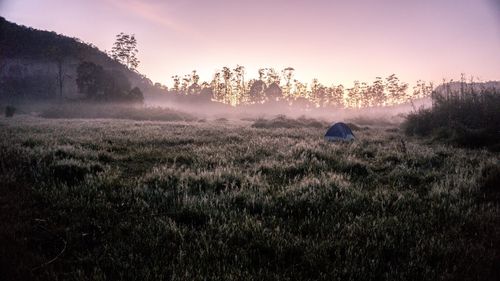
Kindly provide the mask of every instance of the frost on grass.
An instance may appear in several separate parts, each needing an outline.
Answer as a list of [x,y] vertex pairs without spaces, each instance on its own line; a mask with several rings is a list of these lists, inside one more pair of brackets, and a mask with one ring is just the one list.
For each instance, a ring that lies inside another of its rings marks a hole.
[[[4,118],[0,135],[0,180],[9,188],[24,188],[32,191],[34,203],[29,212],[50,223],[55,234],[66,239],[69,245],[63,257],[41,273],[49,279],[103,279],[235,280],[381,280],[494,279],[499,252],[498,241],[498,155],[484,150],[474,151],[407,139],[403,150],[399,131],[386,127],[368,127],[358,130],[356,142],[335,144],[323,141],[324,127],[306,123],[316,121],[278,118],[271,120],[239,123],[216,120],[201,122],[141,122],[121,120],[61,120],[29,119],[12,122]],[[50,259],[49,254],[58,250],[37,248],[29,245],[52,245],[49,237],[30,233],[24,248],[42,261]],[[30,220],[17,222],[29,228]]]

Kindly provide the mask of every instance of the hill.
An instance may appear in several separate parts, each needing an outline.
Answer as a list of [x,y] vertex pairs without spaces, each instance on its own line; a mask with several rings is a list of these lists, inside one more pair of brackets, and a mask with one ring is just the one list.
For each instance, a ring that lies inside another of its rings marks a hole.
[[131,70],[111,58],[105,53],[92,44],[86,43],[77,38],[72,38],[53,32],[39,30],[10,22],[0,16],[0,99],[4,100],[31,99],[48,99],[57,97],[62,94],[63,98],[70,99],[79,97],[76,81],[76,69],[81,62],[86,61],[100,65],[107,70],[122,72],[129,80],[132,86],[137,86],[147,94],[154,88],[151,81],[141,74]]

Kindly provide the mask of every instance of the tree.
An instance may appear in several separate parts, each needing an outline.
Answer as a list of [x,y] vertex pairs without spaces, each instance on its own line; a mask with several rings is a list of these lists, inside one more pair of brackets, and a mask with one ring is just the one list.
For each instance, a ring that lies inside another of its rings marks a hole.
[[268,85],[268,87],[264,91],[268,101],[271,102],[276,102],[281,100],[283,96],[282,90],[277,82],[273,82],[272,84]]
[[269,86],[274,83],[278,85],[279,87],[280,83],[280,77],[279,75],[274,68],[266,68],[267,73],[266,74],[266,84]]
[[332,86],[332,91],[330,101],[330,105],[336,107],[340,108],[344,106],[344,86],[341,84],[337,86],[336,87]]
[[199,99],[201,103],[203,103],[210,102],[214,97],[214,93],[213,89],[209,83],[205,82],[203,82],[201,86],[201,89],[199,95]]
[[132,70],[136,70],[140,62],[137,58],[138,49],[137,48],[137,41],[134,34],[130,35],[121,32],[120,34],[116,35],[116,39],[111,51],[112,58],[117,61],[124,65],[128,68]]
[[94,99],[98,98],[99,95],[104,95],[104,89],[105,77],[104,70],[102,67],[91,62],[81,62],[77,68],[77,76],[76,83],[80,93],[84,94],[87,98]]
[[366,82],[362,82],[361,84],[360,91],[360,107],[367,107],[371,106],[371,89]]
[[180,79],[178,75],[175,75],[170,78],[172,78],[174,82],[172,90],[176,92],[174,93],[178,93],[180,88],[179,89],[180,85]]
[[191,84],[190,85],[187,89],[187,94],[190,95],[195,95],[199,94],[202,89],[198,83],[199,81],[199,75],[198,75],[196,70],[193,70],[190,76],[190,80]]
[[355,108],[359,108],[361,104],[361,86],[360,82],[356,80],[355,82],[354,80],[354,86],[351,88],[347,89],[347,103],[349,107]]
[[185,77],[182,79],[181,90],[182,94],[187,94],[189,83],[190,85],[191,80],[191,76],[188,74],[183,76]]
[[402,103],[407,100],[406,99],[406,91],[408,87],[408,84],[404,83],[400,84],[399,79],[395,76],[397,75],[393,74],[386,78],[386,84],[385,86],[388,91],[389,101],[390,104],[398,104]]
[[235,69],[233,69],[233,73],[234,91],[233,96],[234,104],[246,104],[248,101],[248,97],[246,91],[246,87],[244,77],[245,73],[245,69],[244,66],[237,65]]
[[317,107],[323,107],[326,101],[327,97],[326,93],[326,89],[319,81],[319,80],[315,78],[313,80],[311,84],[311,96],[310,98],[312,103]]
[[141,90],[136,87],[132,88],[129,79],[120,71],[114,70],[108,71],[104,70],[102,66],[97,65],[91,62],[82,62],[77,68],[77,77],[76,82],[80,93],[84,94],[88,99],[112,102],[143,102],[144,98]]
[[69,47],[68,44],[63,44],[61,45],[55,45],[48,48],[46,52],[47,57],[54,61],[57,67],[57,75],[56,79],[59,91],[59,98],[62,99],[63,97],[63,87],[65,78],[70,77],[64,74],[63,66],[68,57],[70,57]]
[[231,104],[232,97],[232,93],[231,80],[233,74],[232,73],[231,69],[227,67],[223,67],[222,72],[222,77],[224,81],[224,92],[223,101],[224,103]]
[[375,81],[372,83],[371,90],[372,105],[376,106],[380,106],[384,105],[386,99],[384,83],[381,77],[376,77]]
[[104,97],[108,101],[127,101],[129,100],[127,96],[131,90],[131,86],[130,82],[126,76],[122,72],[118,70],[112,70],[105,73]]
[[143,103],[144,99],[144,97],[142,92],[138,87],[134,87],[133,89],[129,91],[128,98],[130,102],[132,102]]
[[293,73],[295,69],[291,67],[288,67],[282,70],[282,75],[285,80],[285,84],[283,88],[283,94],[286,99],[291,100],[292,100],[292,84],[291,82],[293,77]]
[[261,80],[257,80],[253,79],[249,81],[249,94],[248,92],[249,98],[249,103],[254,104],[259,104],[264,102],[266,97],[264,92],[266,88],[266,87],[265,83]]
[[221,102],[223,101],[223,96],[222,98],[223,93],[221,89],[221,83],[220,78],[221,80],[221,75],[220,71],[216,71],[212,80],[210,84],[211,89],[212,87],[213,93],[213,97],[216,101]]
[[307,87],[307,83],[303,83],[295,79],[294,82],[296,86],[296,87],[295,99],[302,98],[308,99]]

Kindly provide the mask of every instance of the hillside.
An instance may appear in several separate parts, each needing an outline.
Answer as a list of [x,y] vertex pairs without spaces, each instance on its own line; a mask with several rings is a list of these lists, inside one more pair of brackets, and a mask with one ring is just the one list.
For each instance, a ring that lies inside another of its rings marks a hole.
[[87,61],[100,65],[107,70],[120,71],[129,79],[132,85],[140,88],[145,93],[151,92],[153,86],[150,80],[113,60],[108,55],[91,44],[85,43],[77,38],[72,38],[52,32],[39,30],[24,26],[18,25],[0,17],[0,99],[4,100],[31,99],[48,99],[58,97],[61,86],[63,98],[75,98],[79,96],[76,84],[76,69],[80,62]]

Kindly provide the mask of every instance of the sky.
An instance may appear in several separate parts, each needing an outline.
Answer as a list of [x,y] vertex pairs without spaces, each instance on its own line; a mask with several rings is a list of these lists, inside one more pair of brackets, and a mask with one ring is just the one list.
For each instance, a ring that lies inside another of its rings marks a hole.
[[15,23],[79,38],[104,50],[111,50],[116,34],[123,32],[137,35],[140,64],[138,70],[153,81],[172,86],[171,76],[187,74],[196,69],[204,81],[209,81],[216,70],[226,66],[233,68],[238,64],[245,66],[248,78],[257,77],[257,68],[272,67],[279,71],[287,67],[295,68],[295,78],[308,83],[314,78],[326,85],[336,84],[352,85],[354,80],[371,82],[378,76],[386,77],[393,73],[410,84],[420,79],[437,83],[445,79],[459,79],[461,72],[483,81],[500,80],[500,0],[424,0],[414,1],[392,0],[354,0],[346,1],[324,0],[83,0],[0,0],[0,15]]

